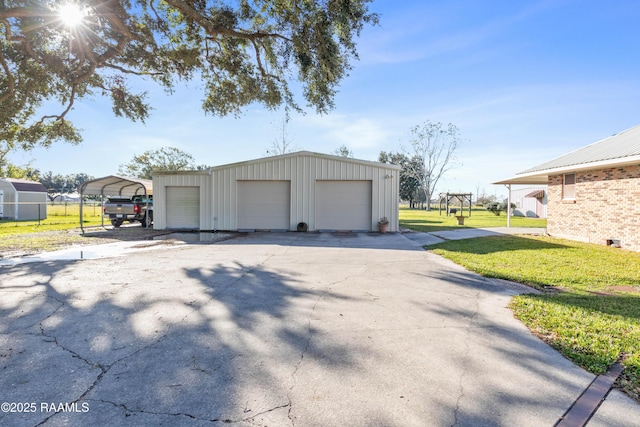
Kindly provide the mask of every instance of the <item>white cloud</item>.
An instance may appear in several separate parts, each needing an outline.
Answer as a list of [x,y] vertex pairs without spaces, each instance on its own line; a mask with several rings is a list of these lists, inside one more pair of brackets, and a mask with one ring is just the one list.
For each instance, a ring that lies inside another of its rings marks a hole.
[[384,128],[384,124],[373,118],[331,114],[326,116],[312,116],[304,117],[298,122],[298,127],[302,126],[307,134],[316,134],[315,140],[324,144],[331,143],[335,144],[335,149],[344,144],[351,149],[359,149],[374,148],[384,146],[390,136],[390,132]]

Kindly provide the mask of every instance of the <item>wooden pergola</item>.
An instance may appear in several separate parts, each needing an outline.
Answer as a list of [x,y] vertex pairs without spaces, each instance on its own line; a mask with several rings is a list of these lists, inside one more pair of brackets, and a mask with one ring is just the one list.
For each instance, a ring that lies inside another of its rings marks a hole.
[[468,202],[468,214],[469,218],[471,215],[472,197],[472,193],[440,193],[439,206],[439,213],[441,216],[443,205],[447,216],[450,212],[450,206],[458,206],[458,204],[453,205],[452,202],[455,201],[459,202],[460,209],[458,214],[457,208],[452,208],[457,210],[453,213],[455,213],[457,217],[463,217],[464,205],[465,202]]

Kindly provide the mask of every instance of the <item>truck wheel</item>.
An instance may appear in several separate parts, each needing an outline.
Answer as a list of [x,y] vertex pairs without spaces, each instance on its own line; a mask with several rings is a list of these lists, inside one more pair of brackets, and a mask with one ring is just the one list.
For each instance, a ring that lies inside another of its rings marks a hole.
[[[148,225],[150,228],[153,222],[153,212],[151,211],[150,213],[149,211],[141,221],[142,225],[142,227],[147,227],[147,218],[148,220]],[[147,217],[148,214],[148,219]]]
[[115,228],[119,228],[122,225],[123,221],[122,219],[111,219],[111,223]]

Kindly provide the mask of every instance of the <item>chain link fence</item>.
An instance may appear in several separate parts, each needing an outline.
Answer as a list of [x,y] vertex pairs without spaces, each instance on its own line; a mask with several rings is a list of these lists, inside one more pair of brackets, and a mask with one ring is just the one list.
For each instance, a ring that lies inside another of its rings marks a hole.
[[[0,205],[0,224],[11,225],[12,223],[15,225],[32,222],[43,223],[60,223],[58,222],[70,223],[74,221],[78,224],[80,223],[80,202],[61,202],[10,202],[5,200]],[[86,201],[82,205],[83,222],[99,222],[102,214],[102,204],[98,201]]]

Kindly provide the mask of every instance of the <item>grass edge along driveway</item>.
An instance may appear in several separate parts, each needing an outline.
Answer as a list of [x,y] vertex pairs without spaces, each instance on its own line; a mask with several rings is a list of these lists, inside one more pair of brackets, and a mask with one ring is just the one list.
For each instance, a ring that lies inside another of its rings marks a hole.
[[623,360],[624,371],[616,385],[640,403],[640,254],[608,247],[541,236],[492,236],[488,237],[445,242],[425,248],[486,277],[499,278],[526,284],[541,290],[542,294],[526,294],[514,297],[509,305],[515,316],[535,334],[575,363],[594,374],[602,374],[619,359]]

